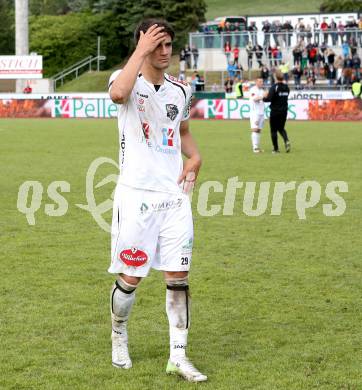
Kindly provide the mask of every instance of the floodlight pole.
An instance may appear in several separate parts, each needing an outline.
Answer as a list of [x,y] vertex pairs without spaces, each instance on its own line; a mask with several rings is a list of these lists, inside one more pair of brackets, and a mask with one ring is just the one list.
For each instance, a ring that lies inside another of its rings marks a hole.
[[100,46],[101,36],[97,36],[97,72],[101,71],[100,70]]
[[[28,0],[15,0],[15,21],[16,31],[15,54],[18,55],[29,55],[29,39],[28,16]],[[16,79],[16,92],[21,93],[27,81],[22,79]]]

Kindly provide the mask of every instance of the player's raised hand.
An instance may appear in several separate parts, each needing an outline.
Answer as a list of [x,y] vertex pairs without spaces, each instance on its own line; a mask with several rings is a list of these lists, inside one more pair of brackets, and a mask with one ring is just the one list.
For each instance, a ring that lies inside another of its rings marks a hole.
[[160,26],[160,28],[157,24],[153,24],[145,33],[142,30],[140,33],[140,37],[135,51],[140,51],[143,55],[147,55],[154,51],[157,47],[167,35],[164,31],[164,27]]

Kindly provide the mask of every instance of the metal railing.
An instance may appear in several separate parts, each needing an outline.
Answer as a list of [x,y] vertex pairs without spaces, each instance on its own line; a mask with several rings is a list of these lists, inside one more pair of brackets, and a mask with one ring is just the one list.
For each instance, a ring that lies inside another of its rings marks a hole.
[[216,48],[223,49],[227,41],[233,47],[245,48],[250,41],[253,46],[258,44],[264,47],[270,46],[278,46],[282,48],[290,48],[295,46],[302,39],[306,44],[311,43],[319,45],[323,43],[333,47],[341,46],[344,41],[354,40],[357,47],[362,48],[362,29],[345,29],[344,31],[326,30],[278,32],[246,31],[248,32],[208,32],[210,33],[195,32],[189,34],[189,41],[190,47],[194,46],[200,49],[211,49]]
[[65,77],[74,74],[75,78],[78,78],[80,74],[87,69],[92,72],[92,63],[97,62],[97,72],[100,68],[100,61],[106,60],[105,56],[100,55],[95,57],[89,56],[68,67],[64,69],[60,72],[52,76],[54,92],[57,87],[57,83],[60,79],[60,84],[63,85]]

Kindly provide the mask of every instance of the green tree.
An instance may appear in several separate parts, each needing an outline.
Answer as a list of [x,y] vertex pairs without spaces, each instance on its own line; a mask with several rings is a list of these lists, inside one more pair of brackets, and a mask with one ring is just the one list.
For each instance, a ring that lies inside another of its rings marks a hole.
[[320,8],[320,12],[362,12],[362,1],[360,0],[326,0],[321,4]]
[[7,54],[15,54],[15,24],[14,5],[13,1],[9,0],[0,0],[0,21],[1,19],[0,28],[0,54],[6,55]]

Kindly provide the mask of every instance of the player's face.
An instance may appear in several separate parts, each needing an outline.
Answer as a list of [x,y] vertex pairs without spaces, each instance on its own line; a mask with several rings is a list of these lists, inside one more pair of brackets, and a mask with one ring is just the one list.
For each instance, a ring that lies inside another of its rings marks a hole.
[[261,79],[257,79],[256,81],[256,85],[258,88],[262,88],[263,84],[263,80]]
[[170,61],[172,53],[172,40],[171,38],[168,34],[151,54],[150,54],[148,59],[150,64],[155,68],[161,70],[168,68]]

